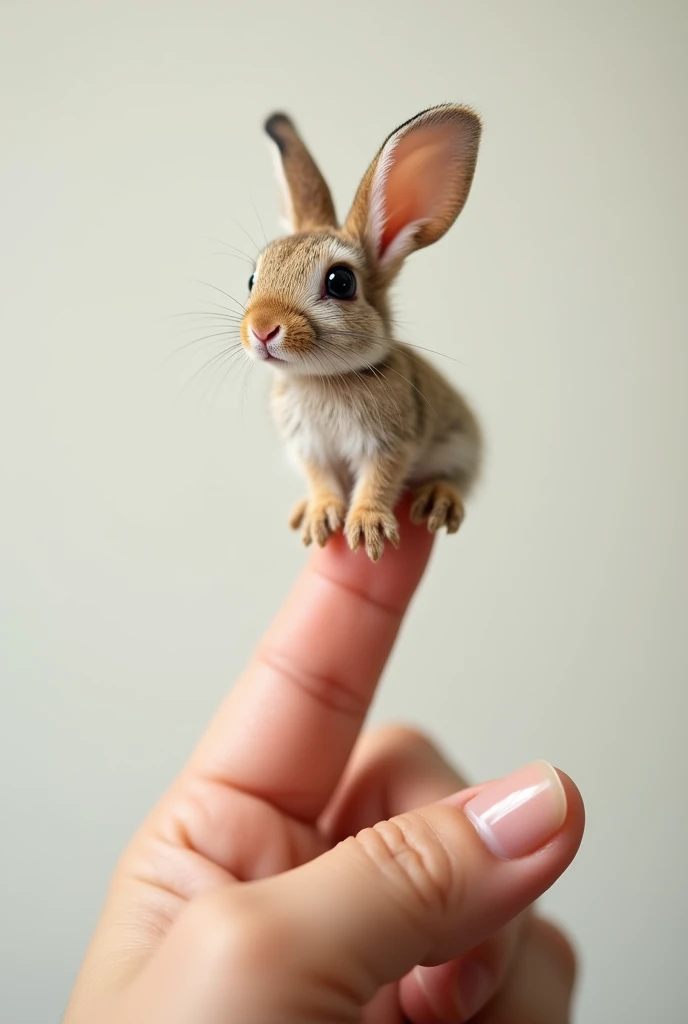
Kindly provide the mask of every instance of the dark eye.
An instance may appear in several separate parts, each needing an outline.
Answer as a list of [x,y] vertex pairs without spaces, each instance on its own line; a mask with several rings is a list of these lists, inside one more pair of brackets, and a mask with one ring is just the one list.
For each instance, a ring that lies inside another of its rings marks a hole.
[[250,293],[254,285],[255,278],[255,274],[252,274],[249,279],[248,284],[248,289]]
[[354,274],[348,267],[342,266],[334,266],[326,274],[325,282],[326,294],[331,297],[340,300],[349,300],[354,298],[356,293],[356,279]]

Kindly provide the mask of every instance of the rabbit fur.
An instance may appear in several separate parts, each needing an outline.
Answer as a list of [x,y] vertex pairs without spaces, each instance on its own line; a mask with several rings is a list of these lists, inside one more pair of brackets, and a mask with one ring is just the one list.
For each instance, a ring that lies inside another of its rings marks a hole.
[[239,333],[250,358],[269,364],[274,373],[270,400],[277,425],[307,483],[307,495],[292,513],[291,528],[300,529],[304,543],[322,545],[342,529],[352,550],[362,545],[373,562],[381,558],[386,540],[395,546],[400,542],[394,508],[403,490],[412,489],[411,519],[435,531],[457,532],[464,516],[464,504],[480,471],[482,443],[479,421],[466,400],[418,350],[395,340],[388,293],[407,255],[442,238],[463,208],[473,180],[481,132],[480,118],[467,107],[447,104],[420,112],[388,136],[364,176],[346,220],[339,226],[328,186],[289,116],[275,113],[264,125],[273,147],[289,234],[268,244],[257,258]]

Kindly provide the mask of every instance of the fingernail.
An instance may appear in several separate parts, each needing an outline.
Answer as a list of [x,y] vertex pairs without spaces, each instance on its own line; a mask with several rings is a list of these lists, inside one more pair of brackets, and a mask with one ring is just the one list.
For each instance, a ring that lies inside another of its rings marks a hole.
[[487,847],[497,856],[503,859],[515,859],[533,853],[546,843],[560,828],[566,817],[566,796],[560,777],[551,765],[543,761],[538,761],[521,769],[515,773],[488,786],[465,805],[464,812],[474,825]]
[[492,995],[495,987],[493,976],[485,964],[478,960],[469,959],[462,966],[454,986],[454,1001],[462,1020],[468,1021],[478,1013],[486,1004]]

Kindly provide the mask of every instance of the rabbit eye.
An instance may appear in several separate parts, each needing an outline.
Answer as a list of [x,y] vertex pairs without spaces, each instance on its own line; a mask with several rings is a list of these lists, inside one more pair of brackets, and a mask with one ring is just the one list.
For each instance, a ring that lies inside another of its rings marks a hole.
[[249,279],[248,284],[248,289],[250,293],[254,285],[255,278],[255,274],[252,274]]
[[325,282],[326,294],[330,297],[340,300],[349,300],[354,298],[356,293],[356,278],[354,274],[348,267],[342,266],[334,266],[327,272]]

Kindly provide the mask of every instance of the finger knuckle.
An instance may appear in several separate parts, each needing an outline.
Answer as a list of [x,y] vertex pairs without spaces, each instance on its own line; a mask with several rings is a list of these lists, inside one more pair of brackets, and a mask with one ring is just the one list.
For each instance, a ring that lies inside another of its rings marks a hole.
[[403,722],[394,722],[377,729],[374,735],[381,747],[407,753],[417,754],[436,753],[436,745],[430,736],[420,731],[416,728]]
[[386,881],[396,888],[405,905],[423,915],[430,913],[445,915],[456,888],[452,860],[441,838],[431,824],[421,813],[415,812],[382,822],[359,834],[357,838],[377,870],[384,874]]

